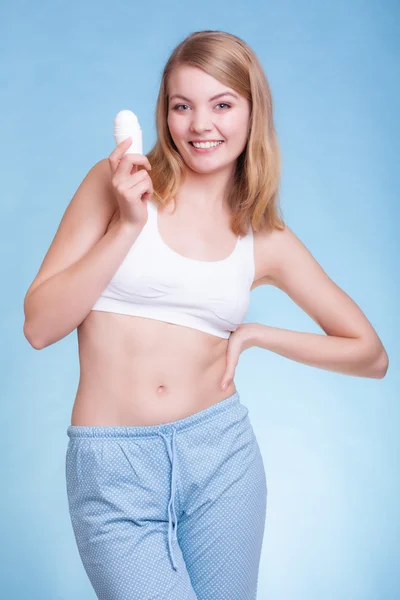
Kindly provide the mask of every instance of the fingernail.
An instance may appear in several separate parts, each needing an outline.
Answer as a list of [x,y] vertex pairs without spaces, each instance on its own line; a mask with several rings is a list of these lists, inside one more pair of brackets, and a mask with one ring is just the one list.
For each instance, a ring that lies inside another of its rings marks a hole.
[[227,386],[227,382],[224,382],[222,386],[222,389],[224,392]]

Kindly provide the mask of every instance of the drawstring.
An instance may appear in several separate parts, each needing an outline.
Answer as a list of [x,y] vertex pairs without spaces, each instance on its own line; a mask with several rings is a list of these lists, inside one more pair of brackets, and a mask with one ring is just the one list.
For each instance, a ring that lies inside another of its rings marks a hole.
[[174,570],[178,570],[174,559],[172,544],[172,531],[173,533],[172,525],[171,506],[172,506],[174,517],[174,539],[177,540],[177,526],[178,522],[175,510],[174,499],[176,487],[176,462],[177,458],[176,451],[176,443],[175,438],[176,434],[176,430],[173,426],[172,441],[172,448],[171,448],[168,437],[160,431],[158,433],[163,437],[166,444],[169,457],[172,465],[171,484],[171,494],[168,506],[169,521],[168,534],[169,549]]

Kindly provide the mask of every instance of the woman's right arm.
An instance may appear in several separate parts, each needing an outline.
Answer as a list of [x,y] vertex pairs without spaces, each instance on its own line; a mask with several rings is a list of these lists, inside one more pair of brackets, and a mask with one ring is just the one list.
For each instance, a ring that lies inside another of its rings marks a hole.
[[142,230],[142,226],[130,225],[117,220],[93,247],[76,262],[47,279],[26,296],[24,306],[25,317],[24,332],[26,338],[35,349],[42,349],[58,341],[70,333],[85,319],[104,289],[112,278],[134,242]]
[[[148,219],[147,200],[151,198],[153,191],[152,181],[147,172],[152,167],[146,155],[126,153],[132,138],[127,138],[116,147],[108,158],[97,162],[83,180],[67,208],[51,245],[36,277],[25,296],[24,305],[25,318],[24,335],[35,349],[41,349],[61,339],[73,331],[84,320],[115,273],[143,228]],[[113,224],[112,215],[118,215]],[[139,171],[139,166],[145,167]]]

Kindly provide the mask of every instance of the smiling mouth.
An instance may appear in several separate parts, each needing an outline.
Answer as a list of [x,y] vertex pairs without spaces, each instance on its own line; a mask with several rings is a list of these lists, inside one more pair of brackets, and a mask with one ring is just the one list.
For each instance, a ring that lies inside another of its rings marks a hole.
[[189,143],[193,145],[193,143],[216,143],[221,142],[222,144],[223,140],[206,140],[208,141],[200,142],[195,141],[193,142],[194,141],[189,141]]
[[189,142],[189,143],[193,149],[194,152],[199,155],[203,155],[212,154],[216,152],[222,146],[223,140],[220,140],[217,144],[210,146],[198,147],[194,146],[193,142]]

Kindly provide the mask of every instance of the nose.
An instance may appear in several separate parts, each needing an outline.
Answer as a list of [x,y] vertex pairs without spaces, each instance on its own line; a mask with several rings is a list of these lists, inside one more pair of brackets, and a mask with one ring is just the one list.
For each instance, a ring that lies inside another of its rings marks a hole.
[[197,111],[199,112],[194,112],[191,121],[190,127],[190,131],[194,133],[202,133],[208,131],[212,131],[214,127],[209,118],[205,112]]
[[213,130],[213,126],[211,124],[207,124],[199,123],[195,122],[197,123],[192,123],[190,130],[193,133],[200,134],[204,132],[209,132]]

